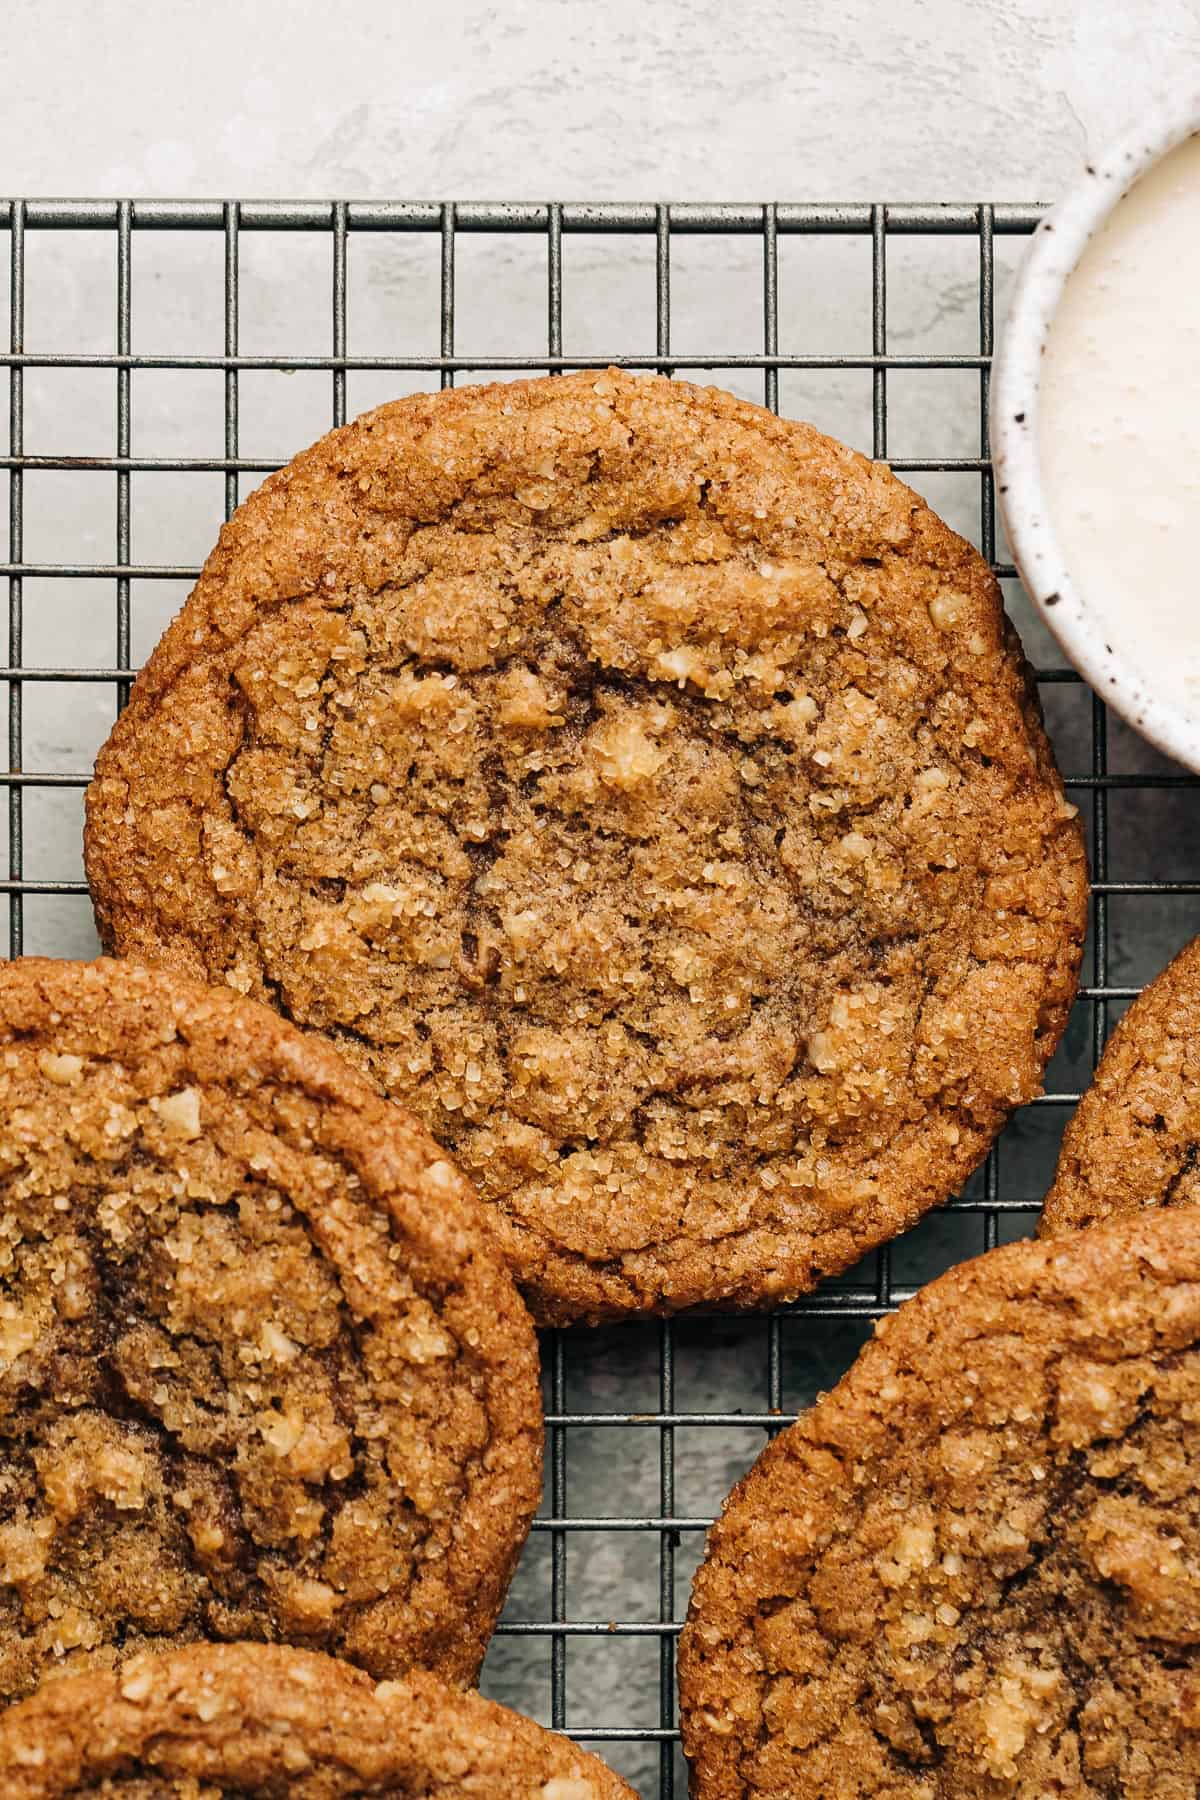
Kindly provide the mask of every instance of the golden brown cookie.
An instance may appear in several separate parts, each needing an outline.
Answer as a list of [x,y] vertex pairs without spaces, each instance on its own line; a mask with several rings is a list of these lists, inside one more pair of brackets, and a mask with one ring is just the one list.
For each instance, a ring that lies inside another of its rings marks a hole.
[[771,1445],[730,1497],[710,1537],[680,1648],[680,1701],[695,1800],[867,1800],[1042,1800],[1051,1795],[1147,1800],[1196,1794],[1200,1780],[1200,1217],[1182,1211],[1122,1220],[1058,1243],[1016,1243],[952,1270],[885,1322],[840,1384]]
[[414,1107],[480,1186],[504,1249],[539,1318],[555,1322],[714,1303],[765,1304],[805,1291],[955,1192],[1015,1106],[1035,1093],[1075,992],[1087,884],[1079,827],[1053,766],[1021,655],[987,566],[891,474],[813,431],[711,389],[612,372],[409,397],[330,435],[265,483],[226,527],[193,595],[155,653],[100,758],[88,802],[87,863],[101,930],[110,947],[228,983],[327,1033],[386,1092]]
[[1044,1202],[1038,1235],[1054,1237],[1114,1215],[1147,1207],[1200,1205],[1200,939],[1194,940],[1144,989],[1114,1030],[1092,1080],[1064,1134],[1054,1182]]
[[423,1671],[382,1683],[326,1656],[253,1644],[236,1644],[137,1657],[122,1668],[57,1680],[0,1718],[0,1793],[4,1800],[66,1800],[89,1795],[117,1800],[321,1800],[372,1795],[421,1800],[635,1800],[631,1789],[597,1758],[505,1707],[455,1689]]
[[489,1240],[470,1188],[420,1125],[376,1095],[333,1051],[249,1000],[131,964],[26,960],[0,968],[0,1697],[27,1694],[47,1669],[161,1640],[264,1638],[331,1650],[386,1677],[423,1664],[456,1681],[474,1679],[539,1494],[541,1439],[536,1347],[528,1317]]

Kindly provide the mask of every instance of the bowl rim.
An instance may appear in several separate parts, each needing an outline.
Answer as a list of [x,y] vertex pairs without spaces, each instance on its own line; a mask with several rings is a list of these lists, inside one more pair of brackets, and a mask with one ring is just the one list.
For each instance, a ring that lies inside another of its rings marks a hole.
[[993,361],[989,395],[989,435],[998,505],[1017,569],[1038,613],[1071,663],[1105,701],[1158,750],[1200,772],[1200,711],[1187,714],[1149,689],[1136,671],[1104,641],[1103,632],[1083,602],[1053,528],[1042,483],[1038,434],[1041,360],[1051,323],[1066,283],[1088,243],[1136,181],[1167,154],[1200,131],[1200,87],[1163,104],[1085,166],[1085,175],[1039,222],[1019,274]]

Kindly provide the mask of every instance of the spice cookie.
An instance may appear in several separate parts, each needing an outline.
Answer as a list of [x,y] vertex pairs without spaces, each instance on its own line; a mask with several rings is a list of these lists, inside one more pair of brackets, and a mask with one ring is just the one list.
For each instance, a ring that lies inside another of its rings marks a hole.
[[611,371],[407,398],[333,433],[266,482],[226,527],[193,595],[153,656],[99,760],[88,803],[87,863],[101,930],[111,948],[228,983],[327,1033],[385,1092],[412,1106],[478,1183],[517,1279],[543,1322],[792,1297],[908,1226],[963,1182],[1014,1107],[1035,1093],[1074,996],[1084,921],[1086,871],[1079,827],[1052,763],[1023,660],[985,563],[889,472],[814,432],[714,390]]
[[282,1640],[331,1650],[387,1677],[418,1663],[460,1682],[474,1679],[539,1495],[541,1439],[537,1358],[532,1328],[465,1182],[415,1120],[385,1103],[330,1049],[249,1000],[130,964],[24,960],[0,969],[0,1697],[27,1694],[48,1669],[84,1656],[210,1637]]
[[4,1800],[56,1800],[93,1795],[109,1800],[258,1800],[327,1800],[367,1794],[419,1800],[635,1800],[631,1789],[599,1760],[515,1712],[419,1672],[377,1685],[363,1672],[324,1656],[251,1643],[140,1656],[118,1671],[107,1670],[49,1682],[36,1695],[0,1717],[0,1767]]
[[1200,939],[1195,939],[1144,989],[1114,1030],[1092,1080],[1064,1134],[1054,1182],[1044,1202],[1038,1235],[1054,1237],[1113,1215],[1146,1207],[1200,1205]]
[[696,1800],[892,1796],[897,1800],[1192,1795],[1200,1782],[1200,1244],[1200,1220],[1184,1212],[1114,1222],[1059,1243],[1015,1243],[951,1271],[885,1322],[840,1384],[770,1446],[730,1497],[710,1537],[680,1648],[680,1705]]

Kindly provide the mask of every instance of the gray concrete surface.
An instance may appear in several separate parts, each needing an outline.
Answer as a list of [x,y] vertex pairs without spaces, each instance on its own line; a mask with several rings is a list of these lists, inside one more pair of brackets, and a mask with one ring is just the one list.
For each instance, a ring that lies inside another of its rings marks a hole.
[[[1200,13],[1195,4],[1065,0],[847,0],[838,8],[773,0],[507,4],[416,4],[145,0],[9,0],[0,37],[0,184],[9,194],[523,198],[1021,200],[1054,197],[1091,149],[1169,86],[1200,81]],[[564,1508],[577,1517],[706,1518],[763,1443],[759,1426],[681,1424],[668,1461],[654,1425],[573,1425],[566,1433]],[[711,378],[760,399],[761,376],[729,375],[719,356],[761,347],[761,247],[751,239],[686,239],[672,247],[672,347],[716,358]],[[136,234],[133,263],[134,349],[219,353],[224,343],[219,239]],[[116,344],[113,241],[102,235],[37,233],[27,247],[27,347],[40,350],[109,350]],[[567,354],[652,350],[655,336],[652,242],[570,238],[564,249],[564,337]],[[329,347],[329,238],[243,235],[242,351],[321,353]],[[351,351],[438,350],[438,248],[433,238],[351,239],[349,337]],[[846,238],[781,242],[780,335],[784,349],[838,352],[870,349],[870,245]],[[545,345],[545,241],[532,238],[460,241],[458,349],[480,360]],[[977,346],[975,242],[904,238],[889,245],[889,343],[894,350],[970,350]],[[567,1537],[563,1612],[573,1621],[658,1622],[664,1597],[660,1532],[601,1529]],[[723,1320],[676,1326],[669,1369],[678,1413],[760,1413],[769,1400],[767,1325]],[[658,1635],[567,1639],[565,1686],[568,1724],[651,1729],[661,1722]],[[654,1325],[567,1337],[562,1378],[569,1411],[654,1413],[663,1395],[663,1337]],[[114,553],[115,479],[106,472],[28,474],[24,555],[33,562],[109,561]],[[1109,797],[1110,877],[1135,881],[1200,878],[1196,794],[1136,789]],[[137,371],[133,380],[133,451],[142,455],[220,456],[224,442],[221,374]],[[111,582],[27,581],[24,661],[62,667],[113,662],[115,613]],[[159,474],[132,478],[134,559],[182,565],[203,559],[223,513],[220,474]],[[115,383],[109,371],[49,369],[25,375],[25,450],[100,455],[113,451]],[[978,451],[978,378],[955,372],[890,377],[888,449],[896,456],[970,456]],[[102,687],[29,684],[25,690],[25,767],[83,771],[112,720],[112,695]],[[264,373],[241,378],[241,454],[284,458],[328,426],[329,375]],[[1142,982],[1200,925],[1194,897],[1135,895],[1110,900],[1110,983]],[[783,1409],[793,1411],[845,1368],[867,1327],[853,1318],[783,1321],[779,1363]],[[870,376],[860,371],[784,376],[782,406],[870,449]],[[26,794],[26,876],[77,880],[80,793],[71,788]],[[1029,1108],[1004,1135],[997,1179],[1001,1199],[1035,1202],[1045,1186],[1065,1111]],[[485,1676],[489,1690],[545,1719],[551,1715],[549,1639],[515,1634],[496,1641]],[[929,1221],[892,1252],[893,1283],[910,1287],[984,1244],[980,1216],[955,1212]],[[86,900],[68,896],[27,900],[26,948],[83,955],[95,947]],[[1045,703],[1064,769],[1087,774],[1093,752],[1090,695],[1076,686],[1049,685]],[[535,1534],[514,1588],[509,1620],[546,1621],[552,1608],[551,1535]],[[141,580],[132,594],[135,657],[145,656],[185,589]],[[913,477],[961,530],[979,532],[977,476]],[[1081,1005],[1049,1085],[1076,1088],[1091,1066],[1092,1011]],[[648,1797],[659,1792],[659,1748],[632,1740],[605,1747]],[[1110,728],[1110,767],[1133,775],[1166,767],[1120,727]],[[414,384],[413,377],[350,375],[351,412]],[[681,1531],[669,1610],[680,1616],[701,1533]],[[1013,585],[1008,598],[1037,663],[1059,660]],[[998,244],[1001,299],[1021,246]],[[1000,1218],[1001,1237],[1029,1227],[1020,1213]]]

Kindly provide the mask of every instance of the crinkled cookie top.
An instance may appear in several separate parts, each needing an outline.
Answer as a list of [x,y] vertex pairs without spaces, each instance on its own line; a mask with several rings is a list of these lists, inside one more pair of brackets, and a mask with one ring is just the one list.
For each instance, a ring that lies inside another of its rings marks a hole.
[[0,968],[0,1697],[27,1694],[45,1673],[161,1643],[260,1637],[331,1650],[385,1677],[417,1663],[464,1682],[474,1679],[538,1497],[541,1440],[536,1347],[527,1315],[489,1240],[470,1188],[420,1125],[383,1101],[330,1050],[251,1001],[130,964],[25,961]]
[[1013,1107],[1035,1093],[1074,994],[1087,884],[1079,827],[1054,769],[1019,652],[986,564],[889,472],[803,426],[709,389],[612,371],[406,398],[330,435],[265,483],[234,517],[101,755],[89,797],[88,872],[108,944],[228,984],[328,1034],[383,1091],[415,1109],[479,1185],[504,1250],[537,1315],[548,1321],[791,1297],[908,1225],[963,1182]]
[[447,1686],[425,1671],[375,1685],[368,1676],[328,1657],[266,1646],[238,1644],[140,1656],[121,1670],[58,1680],[0,1718],[0,1774],[4,1800],[279,1800],[346,1800],[368,1794],[396,1800],[635,1800],[632,1790],[594,1756],[504,1707]]
[[1183,1211],[1122,1220],[1051,1243],[1016,1243],[949,1272],[890,1319],[837,1387],[771,1445],[732,1495],[710,1537],[680,1650],[681,1715],[697,1800],[869,1800],[1043,1800],[1052,1793],[1108,1800],[1195,1793],[1200,1775],[1200,1228]]
[[1091,1085],[1066,1128],[1053,1184],[1044,1202],[1039,1235],[1056,1236],[1112,1216],[1153,1206],[1200,1206],[1200,938],[1188,945],[1137,998],[1110,1038]]

